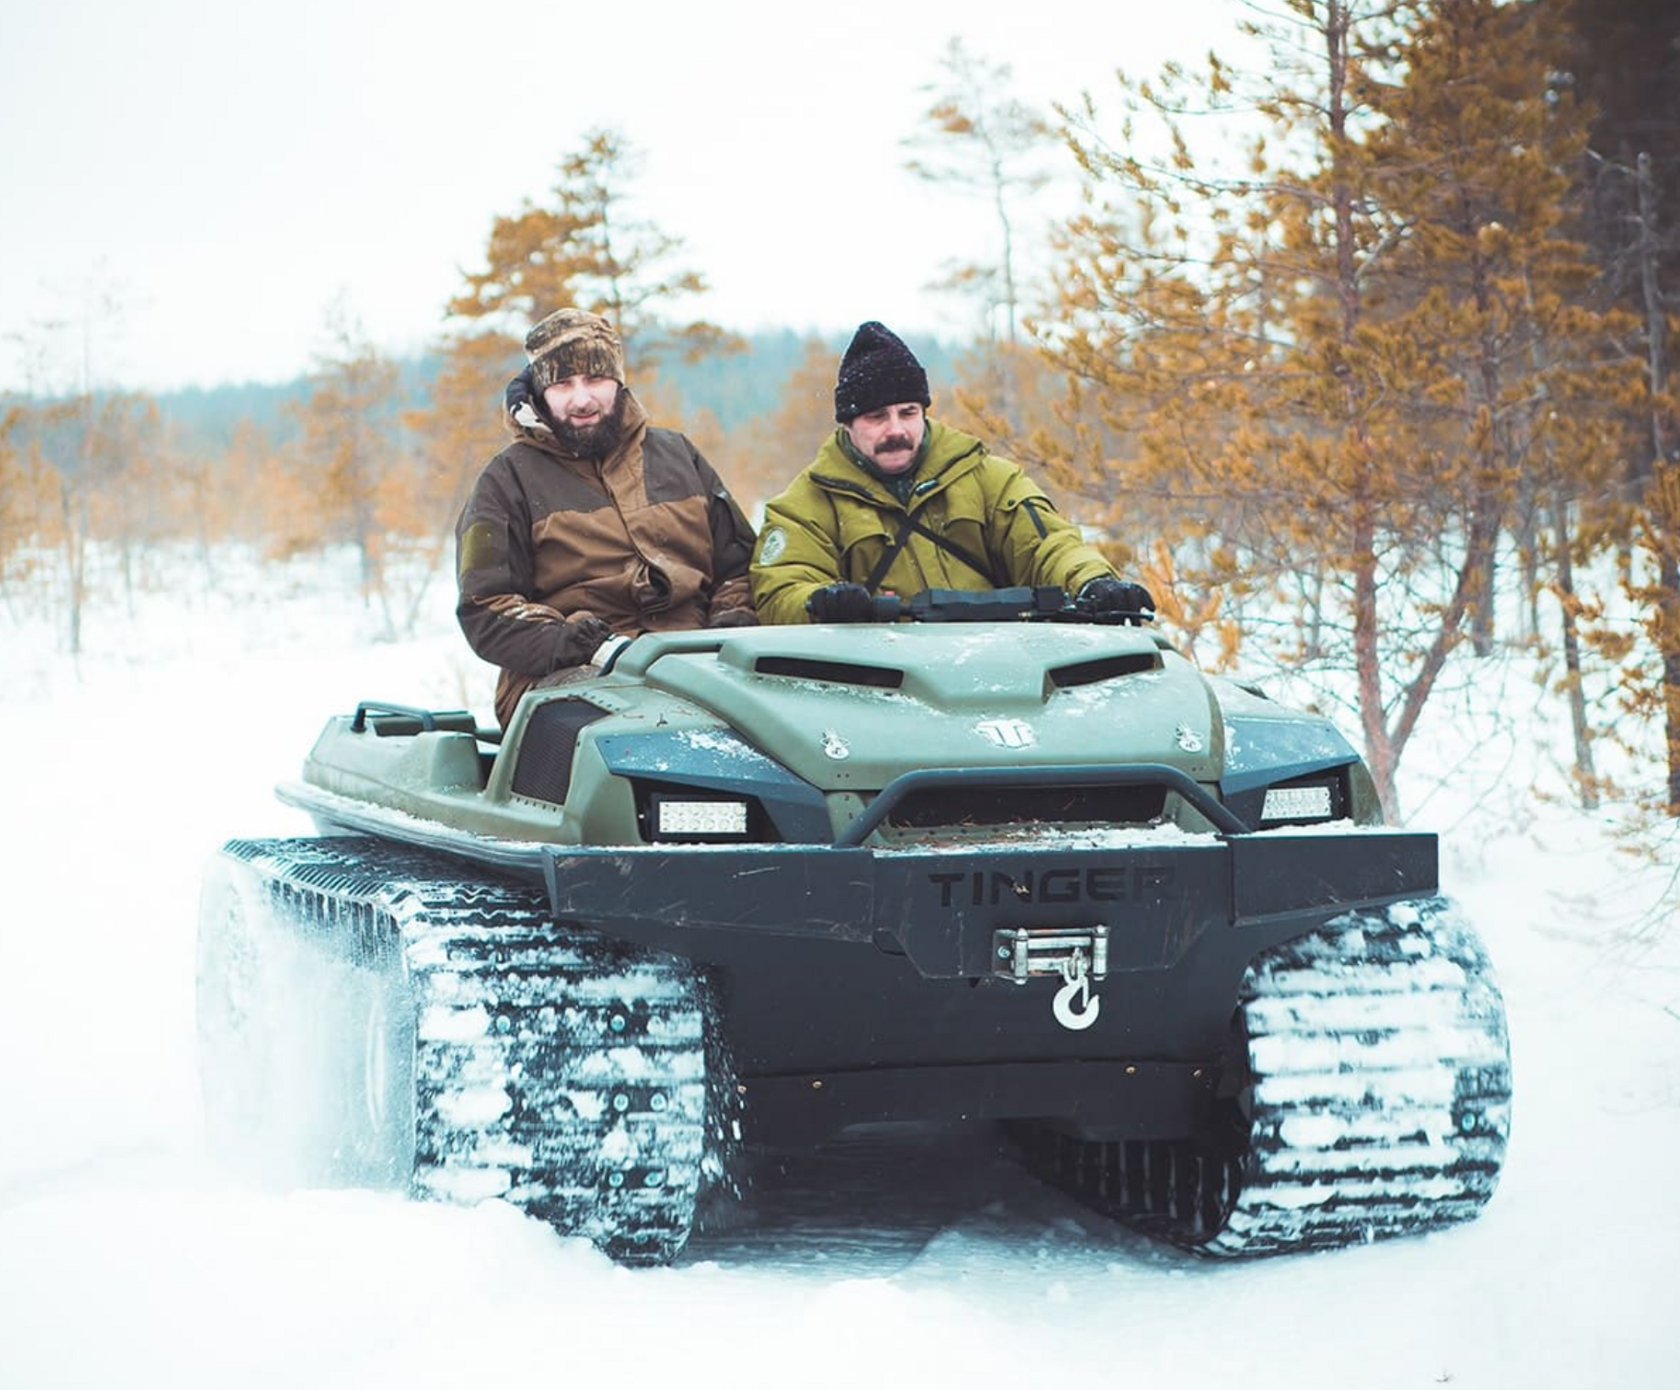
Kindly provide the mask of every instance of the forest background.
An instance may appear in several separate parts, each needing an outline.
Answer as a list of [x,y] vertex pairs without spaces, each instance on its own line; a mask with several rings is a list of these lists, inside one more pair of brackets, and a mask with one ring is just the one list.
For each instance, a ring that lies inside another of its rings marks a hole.
[[[1474,687],[1477,663],[1520,651],[1573,733],[1566,757],[1580,804],[1614,818],[1633,851],[1680,863],[1680,20],[1664,0],[1282,0],[1247,10],[1240,61],[1171,66],[1036,110],[1012,97],[1008,65],[952,39],[903,154],[918,176],[969,196],[991,233],[986,257],[943,268],[961,337],[913,343],[935,382],[935,413],[1021,461],[1160,601],[1160,625],[1208,668],[1280,673],[1358,730],[1382,795],[1398,818],[1395,775],[1423,709],[1451,681]],[[730,330],[684,312],[707,281],[685,256],[680,227],[652,225],[637,212],[639,153],[616,129],[598,128],[563,153],[550,186],[492,220],[482,264],[465,273],[437,342],[420,357],[387,357],[341,301],[324,324],[327,346],[306,379],[146,395],[105,377],[96,346],[120,303],[89,300],[70,383],[45,368],[59,335],[10,334],[37,372],[28,391],[0,397],[0,606],[60,613],[67,650],[81,651],[89,588],[213,587],[229,545],[253,548],[275,567],[333,546],[357,555],[363,599],[391,639],[412,631],[423,605],[450,602],[454,520],[478,470],[499,444],[498,401],[530,322],[568,303],[609,315],[626,336],[632,385],[655,419],[688,432],[750,509],[782,487],[832,427],[832,376],[844,338]],[[1048,184],[1076,186],[1078,211],[1057,222],[1047,261],[1021,255],[1018,231]]]

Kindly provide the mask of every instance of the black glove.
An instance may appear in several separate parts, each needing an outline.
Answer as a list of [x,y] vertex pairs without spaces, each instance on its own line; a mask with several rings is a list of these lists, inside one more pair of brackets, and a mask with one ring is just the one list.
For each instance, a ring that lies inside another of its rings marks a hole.
[[734,609],[711,615],[705,625],[709,628],[732,628],[759,625],[755,613],[747,609]]
[[806,610],[814,621],[823,623],[868,622],[874,618],[874,601],[870,592],[864,585],[848,582],[840,582],[818,588],[807,599]]
[[606,622],[591,614],[585,614],[561,623],[559,653],[554,665],[555,670],[587,663],[601,643],[613,635],[613,630]]
[[1146,588],[1136,582],[1109,576],[1100,576],[1092,579],[1081,587],[1076,602],[1094,614],[1107,615],[1118,614],[1155,613],[1155,601]]
[[504,406],[509,417],[514,417],[522,405],[536,406],[538,397],[535,391],[530,366],[527,365],[507,383],[504,394]]
[[706,621],[707,627],[758,627],[758,614],[749,608],[727,608],[726,612],[712,614]]

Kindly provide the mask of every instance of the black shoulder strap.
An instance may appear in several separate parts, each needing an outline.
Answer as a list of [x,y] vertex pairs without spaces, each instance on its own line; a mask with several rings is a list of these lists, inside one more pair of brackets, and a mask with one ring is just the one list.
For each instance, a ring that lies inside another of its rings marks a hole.
[[904,547],[917,524],[917,520],[914,514],[909,514],[906,518],[897,536],[875,565],[865,581],[865,586],[872,594],[876,591],[881,581]]
[[979,561],[962,547],[924,525],[919,519],[919,509],[908,514],[897,536],[873,568],[864,584],[871,592],[875,591],[913,533],[920,535],[982,576],[989,586],[996,586],[996,579],[989,564]]

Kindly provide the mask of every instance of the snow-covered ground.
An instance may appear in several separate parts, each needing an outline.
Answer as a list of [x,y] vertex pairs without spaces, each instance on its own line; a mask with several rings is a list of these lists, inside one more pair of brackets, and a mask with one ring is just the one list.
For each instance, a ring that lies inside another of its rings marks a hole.
[[[303,832],[303,819],[274,800],[326,717],[368,697],[486,710],[491,674],[464,651],[440,587],[418,638],[376,642],[374,616],[311,574],[226,565],[212,586],[184,561],[176,595],[101,602],[88,616],[82,660],[62,655],[61,630],[16,596],[0,607],[0,725],[6,729],[0,888],[0,1387],[451,1387],[516,1384],[1013,1387],[1047,1385],[1310,1387],[1639,1387],[1672,1384],[1680,1352],[1671,1290],[1680,1226],[1672,1187],[1680,1131],[1680,931],[1656,907],[1659,877],[1613,852],[1604,827],[1532,792],[1547,763],[1530,718],[1478,723],[1475,709],[1444,700],[1404,789],[1416,825],[1443,831],[1443,877],[1487,939],[1510,1009],[1517,1105],[1502,1188],[1480,1222],[1446,1234],[1346,1252],[1232,1265],[1207,1264],[1131,1237],[1027,1179],[978,1135],[913,1146],[891,1134],[762,1180],[752,1220],[706,1235],[676,1268],[631,1272],[499,1204],[462,1209],[364,1192],[250,1190],[217,1171],[202,1152],[193,1041],[193,937],[200,866],[224,837]],[[1534,708],[1533,690],[1492,667],[1474,685],[1508,680],[1506,707]]]

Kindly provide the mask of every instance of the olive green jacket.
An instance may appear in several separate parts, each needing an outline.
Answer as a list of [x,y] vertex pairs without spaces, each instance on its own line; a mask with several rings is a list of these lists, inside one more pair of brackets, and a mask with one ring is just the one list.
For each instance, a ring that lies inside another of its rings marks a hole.
[[[930,419],[927,445],[907,507],[880,481],[845,455],[838,430],[789,487],[768,504],[751,571],[753,598],[761,623],[807,623],[806,601],[815,589],[842,580],[909,597],[932,587],[971,590],[1018,585],[1055,585],[1075,593],[1088,579],[1115,573],[1110,565],[1052,505],[1042,490],[1012,461],[988,453],[980,440]],[[884,560],[909,525],[909,531],[890,563]]]

